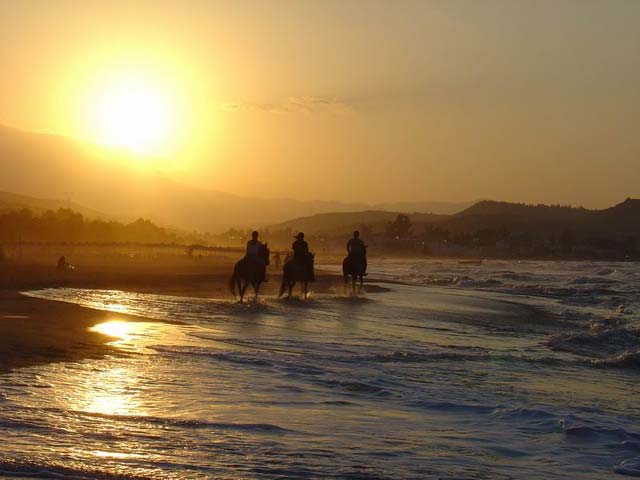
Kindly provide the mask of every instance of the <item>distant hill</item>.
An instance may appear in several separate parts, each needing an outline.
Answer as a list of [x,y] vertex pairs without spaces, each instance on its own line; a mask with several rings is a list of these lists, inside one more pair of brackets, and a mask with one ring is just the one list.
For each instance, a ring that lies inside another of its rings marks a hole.
[[35,213],[40,213],[49,210],[55,211],[59,209],[70,209],[81,214],[85,217],[90,219],[99,218],[104,219],[109,217],[98,211],[86,208],[76,203],[65,200],[43,199],[6,192],[0,192],[0,212],[5,212],[14,210],[27,209]]
[[512,232],[535,232],[544,233],[570,230],[577,234],[584,235],[640,235],[640,200],[628,199],[618,205],[602,210],[591,210],[578,207],[539,205],[490,201],[482,201],[457,214],[441,218],[438,225],[453,232],[472,232],[481,229],[491,229],[506,228]]
[[[528,232],[543,235],[569,230],[581,236],[640,235],[640,200],[628,199],[613,207],[602,210],[593,210],[564,206],[534,205],[493,201],[481,201],[453,215],[442,215],[419,213],[407,213],[413,226],[413,235],[420,235],[430,224],[454,233],[471,233],[486,229],[505,229],[515,234]],[[267,226],[271,230],[276,231],[285,229],[300,230],[311,235],[342,236],[366,224],[376,234],[383,233],[388,222],[393,221],[400,212],[372,210],[352,212],[328,213],[296,218],[288,221]]]
[[448,215],[458,213],[479,202],[476,199],[476,201],[458,202],[436,202],[432,201],[414,202],[404,202],[382,203],[373,205],[371,210],[380,210],[394,212],[415,212]]
[[[277,224],[268,225],[266,228],[274,231],[288,229],[296,231],[300,230],[310,235],[324,235],[329,236],[350,234],[354,229],[360,229],[365,225],[375,233],[383,233],[387,223],[394,220],[400,212],[395,211],[366,210],[355,212],[338,212],[318,214],[306,217],[301,217]],[[409,214],[413,222],[420,223],[436,222],[442,219],[441,215],[418,213]]]
[[[65,137],[22,131],[0,125],[0,189],[38,198],[70,199],[90,210],[95,210],[126,221],[141,217],[148,218],[161,225],[168,225],[190,230],[218,232],[234,227],[257,227],[282,222],[288,219],[330,212],[349,212],[368,209],[367,204],[324,201],[300,201],[289,199],[266,199],[243,197],[217,191],[194,188],[177,183],[157,172],[139,165],[132,159],[126,160],[128,154],[75,141]],[[426,211],[452,211],[465,205],[423,202],[418,204],[407,204]]]

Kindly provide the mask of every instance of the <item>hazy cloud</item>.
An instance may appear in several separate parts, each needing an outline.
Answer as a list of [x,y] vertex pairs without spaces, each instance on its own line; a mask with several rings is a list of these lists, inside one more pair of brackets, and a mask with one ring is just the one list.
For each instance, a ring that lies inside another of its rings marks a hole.
[[333,98],[327,98],[315,96],[292,96],[277,102],[269,103],[248,103],[230,102],[222,104],[221,108],[226,111],[255,110],[278,114],[293,113],[326,113],[336,115],[344,115],[356,113],[354,107],[343,101]]

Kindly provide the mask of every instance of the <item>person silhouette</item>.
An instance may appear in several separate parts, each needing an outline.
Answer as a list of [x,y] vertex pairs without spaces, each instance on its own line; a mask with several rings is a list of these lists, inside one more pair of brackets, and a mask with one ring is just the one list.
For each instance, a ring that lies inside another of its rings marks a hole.
[[261,253],[266,247],[263,243],[258,240],[259,234],[257,231],[252,231],[252,238],[247,242],[246,251],[246,258],[253,262],[261,268],[264,272],[262,276],[264,282],[266,279],[266,262]]
[[303,270],[307,272],[310,282],[315,280],[313,268],[313,257],[309,250],[308,244],[304,239],[304,233],[300,232],[295,237],[296,239],[292,245],[293,257],[293,262],[300,266]]
[[263,263],[259,256],[261,249],[265,246],[258,240],[259,234],[257,231],[252,231],[252,238],[247,242],[246,249],[246,257],[259,263]]
[[366,275],[367,264],[366,251],[367,247],[364,243],[360,237],[360,232],[357,230],[353,232],[353,237],[348,241],[347,246],[348,257],[355,261],[360,261],[363,268],[364,275]]
[[308,244],[304,239],[304,233],[300,232],[293,238],[297,238],[293,243],[291,248],[293,252],[293,257],[294,261],[305,262],[309,253],[309,249]]

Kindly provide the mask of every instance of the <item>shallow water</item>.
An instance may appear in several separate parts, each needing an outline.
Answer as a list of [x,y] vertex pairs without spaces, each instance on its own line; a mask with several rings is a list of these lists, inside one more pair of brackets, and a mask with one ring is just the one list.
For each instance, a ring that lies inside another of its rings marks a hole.
[[[376,276],[411,281],[414,285],[386,285],[391,291],[352,298],[336,295],[320,295],[307,302],[271,300],[247,306],[226,301],[106,291],[60,289],[37,291],[29,294],[113,311],[113,320],[94,328],[111,336],[122,353],[103,359],[26,368],[0,376],[0,476],[94,478],[501,478],[597,479],[640,474],[640,408],[637,403],[639,370],[634,362],[617,361],[620,354],[632,355],[640,270],[633,264],[491,262],[481,266],[462,266],[454,262],[384,262],[373,267]],[[121,312],[181,323],[122,322]]]

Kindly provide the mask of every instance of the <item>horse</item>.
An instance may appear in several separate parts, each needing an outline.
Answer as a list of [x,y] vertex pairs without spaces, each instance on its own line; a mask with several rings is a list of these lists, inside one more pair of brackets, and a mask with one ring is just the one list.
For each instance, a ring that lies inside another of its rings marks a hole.
[[304,299],[308,299],[308,284],[314,280],[314,254],[308,253],[305,261],[296,260],[295,258],[291,259],[284,264],[283,269],[283,276],[279,294],[279,299],[288,290],[288,298],[291,298],[293,289],[297,281],[301,283],[301,287],[304,293]]
[[269,259],[270,251],[266,242],[259,251],[258,255],[264,264],[261,264],[246,256],[240,260],[235,264],[233,274],[229,282],[230,289],[234,296],[236,295],[236,286],[240,297],[240,303],[243,303],[245,292],[249,285],[252,285],[255,293],[255,298],[258,297],[260,285],[265,281],[266,269],[266,265],[269,265]]
[[344,258],[342,268],[345,285],[345,288],[349,280],[349,276],[351,276],[352,284],[352,289],[354,296],[356,293],[356,283],[359,278],[359,292],[363,286],[363,279],[365,272],[364,259],[358,256],[352,255]]

